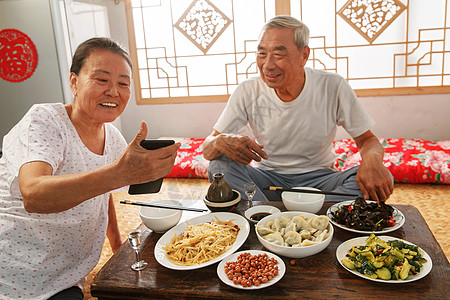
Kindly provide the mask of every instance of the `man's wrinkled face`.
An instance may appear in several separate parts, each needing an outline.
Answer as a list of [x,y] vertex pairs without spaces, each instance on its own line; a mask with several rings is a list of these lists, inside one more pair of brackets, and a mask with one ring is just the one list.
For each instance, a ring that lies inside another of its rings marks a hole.
[[260,75],[264,81],[268,86],[277,90],[287,89],[292,85],[298,84],[298,80],[303,80],[303,70],[309,55],[309,48],[298,49],[294,42],[293,33],[293,29],[287,28],[275,28],[267,29],[263,34],[258,45],[257,60],[257,64],[260,71]]

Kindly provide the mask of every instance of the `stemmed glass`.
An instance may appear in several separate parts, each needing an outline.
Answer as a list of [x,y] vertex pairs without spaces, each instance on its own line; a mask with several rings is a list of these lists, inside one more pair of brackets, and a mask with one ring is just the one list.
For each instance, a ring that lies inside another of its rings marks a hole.
[[128,233],[128,240],[131,246],[135,251],[136,255],[136,261],[132,266],[131,264],[131,269],[135,271],[140,271],[146,268],[148,264],[148,263],[140,259],[140,252],[139,247],[140,249],[140,244],[141,230],[140,232],[139,228]]
[[249,205],[250,207],[253,206],[253,198],[256,192],[256,184],[253,182],[248,182],[244,184],[244,189],[245,193],[247,196],[249,201]]

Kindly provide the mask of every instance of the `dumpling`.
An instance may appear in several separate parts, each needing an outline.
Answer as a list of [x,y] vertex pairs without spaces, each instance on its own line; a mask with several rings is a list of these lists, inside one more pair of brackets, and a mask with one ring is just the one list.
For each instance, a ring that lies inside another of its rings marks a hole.
[[281,216],[275,219],[271,228],[275,231],[281,232],[283,228],[285,228],[290,221],[289,217]]
[[271,229],[275,231],[276,232],[280,232],[282,227],[279,220],[277,219],[276,218],[271,226]]
[[299,244],[301,243],[302,239],[299,233],[295,231],[288,231],[284,236],[285,241],[290,247],[290,245]]
[[319,216],[312,218],[311,223],[311,225],[312,227],[322,231],[326,229],[328,227],[329,221],[328,217],[326,216]]
[[318,236],[317,235],[315,241],[319,243],[320,242],[321,242],[325,240],[329,237],[329,234],[327,229],[323,230]]
[[282,227],[285,227],[290,223],[291,219],[289,217],[283,216],[281,216],[277,219],[279,220]]
[[297,229],[296,223],[291,221],[290,221],[286,227],[285,232],[286,235],[287,233],[292,231],[296,232],[297,231],[296,227]]
[[306,239],[307,240],[303,240],[301,243],[301,246],[308,246],[317,244],[319,242],[313,241]]
[[294,216],[291,221],[296,223],[296,225],[298,231],[302,229],[306,226],[307,222],[302,216]]
[[299,233],[303,241],[303,239],[310,239],[311,237],[311,233],[309,231],[305,230],[301,230],[300,233]]
[[262,225],[258,226],[256,226],[257,229],[259,234],[262,236],[264,236],[275,232],[272,229],[266,226]]
[[322,235],[323,230],[318,230],[313,234],[314,238],[317,238],[321,233]]
[[284,240],[280,233],[279,232],[276,232],[263,236],[264,239],[271,243],[273,243],[282,246],[284,245]]
[[318,230],[314,227],[313,227],[312,223],[313,223],[314,218],[312,218],[308,220],[306,224],[303,228],[303,229],[307,230],[312,234],[313,234]]

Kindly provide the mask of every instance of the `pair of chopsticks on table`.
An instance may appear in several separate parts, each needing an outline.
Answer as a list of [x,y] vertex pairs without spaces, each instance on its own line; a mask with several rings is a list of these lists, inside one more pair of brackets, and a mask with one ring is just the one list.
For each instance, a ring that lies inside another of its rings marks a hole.
[[[341,193],[335,192],[331,192],[319,190],[313,190],[297,188],[293,189],[280,187],[271,186],[263,188],[265,190],[275,191],[307,193],[317,194],[332,195],[343,196],[356,197],[359,195],[353,194]],[[123,200],[119,202],[122,204],[144,206],[169,209],[184,210],[190,211],[203,212],[208,211],[207,209],[195,208],[179,206],[175,206],[171,205],[161,204],[142,202],[137,201],[135,202],[127,200]]]
[[182,210],[201,212],[209,211],[207,209],[197,208],[178,206],[170,205],[155,203],[140,202],[138,201],[135,202],[127,200],[121,200],[120,203],[123,204],[133,205],[144,206],[152,207],[169,209]]
[[313,190],[297,188],[291,189],[293,188],[286,188],[280,187],[271,186],[263,188],[264,190],[288,192],[289,192],[310,193],[315,194],[334,195],[339,196],[358,197],[358,195],[345,193],[333,192],[318,190]]

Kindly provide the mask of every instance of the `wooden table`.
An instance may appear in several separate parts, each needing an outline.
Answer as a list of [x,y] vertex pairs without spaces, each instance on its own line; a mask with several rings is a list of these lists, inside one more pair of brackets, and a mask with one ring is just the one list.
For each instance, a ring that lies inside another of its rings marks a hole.
[[[427,276],[417,281],[403,284],[380,283],[360,278],[344,269],[336,260],[336,249],[342,242],[360,235],[335,227],[335,232],[331,243],[325,250],[313,256],[295,259],[295,264],[291,265],[291,258],[281,257],[286,265],[286,273],[278,283],[263,289],[247,291],[230,287],[219,279],[216,272],[217,264],[195,270],[179,271],[168,269],[160,265],[154,258],[154,247],[161,235],[144,229],[142,239],[142,258],[150,264],[144,271],[136,272],[131,270],[130,265],[135,261],[135,255],[131,247],[126,242],[98,273],[91,286],[91,294],[100,299],[133,299],[166,298],[176,299],[201,298],[215,298],[238,299],[242,297],[254,299],[265,298],[271,299],[326,298],[375,298],[379,299],[390,298],[415,299],[419,298],[438,299],[449,299],[450,273],[449,263],[443,252],[419,211],[415,207],[408,205],[393,205],[405,215],[406,221],[402,228],[388,234],[395,237],[404,239],[421,247],[432,257],[433,268]],[[238,251],[253,249],[258,250],[265,250],[257,239],[252,225],[252,230],[247,240]],[[242,214],[248,204],[244,200],[239,204],[238,213]],[[282,202],[271,202],[270,204],[285,210]],[[331,204],[326,202],[319,214],[324,214]]]

